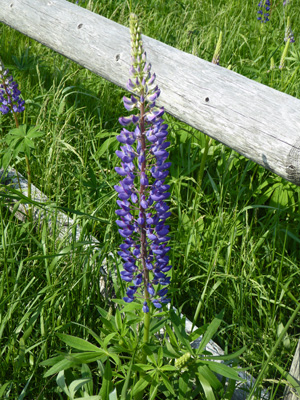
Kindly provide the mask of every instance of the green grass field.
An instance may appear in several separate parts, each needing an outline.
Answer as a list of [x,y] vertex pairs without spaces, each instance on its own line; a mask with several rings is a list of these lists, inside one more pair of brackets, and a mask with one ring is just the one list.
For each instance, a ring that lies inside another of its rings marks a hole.
[[[50,198],[51,202],[65,209],[88,234],[96,237],[102,250],[97,260],[92,250],[81,241],[75,246],[63,241],[57,242],[54,234],[47,233],[46,226],[37,230],[29,223],[20,223],[7,208],[8,201],[0,191],[0,399],[33,400],[67,399],[66,395],[59,392],[55,378],[42,378],[47,368],[40,363],[66,348],[56,335],[58,331],[85,338],[89,336],[84,326],[97,331],[100,319],[96,305],[108,310],[112,304],[110,295],[101,295],[99,285],[101,262],[110,252],[116,254],[121,240],[115,220],[116,193],[113,187],[120,180],[113,168],[120,162],[114,152],[120,144],[114,139],[121,129],[117,118],[126,114],[121,99],[126,92],[1,23],[0,28],[0,56],[18,83],[26,103],[26,110],[20,122],[39,126],[45,133],[31,159],[32,182]],[[247,346],[239,361],[240,365],[255,377],[265,368],[259,384],[269,389],[270,399],[281,399],[286,382],[277,366],[288,372],[299,337],[300,317],[295,316],[282,342],[277,339],[298,305],[300,281],[300,239],[299,188],[266,170],[214,140],[210,142],[202,181],[199,172],[206,142],[205,135],[166,114],[169,126],[171,173],[171,256],[173,263],[171,290],[172,303],[199,326],[209,323],[224,308],[224,320],[214,340],[228,353]],[[284,6],[282,1],[272,1],[270,21],[264,25],[257,21],[257,2],[233,0],[133,0],[133,11],[139,16],[144,34],[211,62],[220,31],[224,33],[219,65],[300,99],[299,61],[300,57],[299,36],[300,2],[295,0]],[[128,27],[129,8],[124,0],[89,0],[78,4]],[[284,47],[285,25],[289,15],[296,42],[290,45],[284,70],[278,68]],[[0,134],[2,138],[15,125],[11,115],[0,115]],[[25,174],[25,160],[19,157],[14,164],[21,173]],[[276,344],[277,348],[267,365],[267,358]],[[123,287],[115,288],[117,297],[122,295]],[[275,68],[269,69],[273,57]],[[107,267],[116,268],[112,262]]]

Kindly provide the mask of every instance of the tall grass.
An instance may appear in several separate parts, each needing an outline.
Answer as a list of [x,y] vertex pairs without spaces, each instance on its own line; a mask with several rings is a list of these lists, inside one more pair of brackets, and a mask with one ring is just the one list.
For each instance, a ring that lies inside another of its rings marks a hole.
[[[42,378],[45,369],[39,363],[65,348],[54,334],[59,331],[86,338],[88,333],[84,326],[97,330],[100,317],[96,305],[109,309],[112,297],[120,295],[120,281],[104,295],[100,290],[101,266],[109,253],[115,254],[121,240],[114,222],[116,194],[112,186],[119,180],[114,170],[117,160],[114,152],[118,146],[115,137],[120,130],[117,118],[124,114],[121,99],[124,91],[6,26],[0,24],[0,55],[18,82],[27,105],[23,123],[39,125],[46,134],[40,142],[32,166],[32,182],[49,197],[51,202],[62,208],[82,226],[86,235],[80,242],[57,241],[55,230],[49,234],[46,224],[38,228],[19,222],[7,207],[8,202],[2,189],[0,195],[0,399],[64,399],[53,378]],[[285,385],[276,365],[288,371],[297,341],[300,322],[298,314],[279,345],[277,340],[297,306],[300,280],[299,263],[299,188],[275,175],[213,140],[208,150],[203,177],[199,182],[199,171],[206,141],[204,135],[167,115],[170,133],[171,183],[171,218],[173,271],[172,282],[172,301],[198,326],[210,322],[219,311],[225,310],[223,327],[215,339],[226,351],[234,351],[247,345],[240,364],[256,377],[263,368],[262,384],[269,388],[271,399],[280,399]],[[180,49],[211,61],[220,31],[224,32],[220,64],[250,78],[300,98],[298,21],[300,16],[299,1],[292,1],[284,8],[281,1],[273,1],[270,22],[262,25],[256,20],[257,4],[252,1],[141,0],[133,3],[134,10],[140,17],[145,34]],[[129,12],[126,2],[119,0],[112,1],[89,0],[78,4],[127,26]],[[288,15],[297,40],[290,48],[284,71],[277,69],[284,46],[284,31]],[[2,138],[13,123],[10,115],[0,116],[0,133]],[[99,250],[86,244],[91,234],[99,240]],[[110,257],[107,264],[113,274],[117,268]],[[18,159],[18,171],[25,172],[24,160]],[[272,56],[277,68],[269,70]],[[267,359],[277,343],[272,359]]]

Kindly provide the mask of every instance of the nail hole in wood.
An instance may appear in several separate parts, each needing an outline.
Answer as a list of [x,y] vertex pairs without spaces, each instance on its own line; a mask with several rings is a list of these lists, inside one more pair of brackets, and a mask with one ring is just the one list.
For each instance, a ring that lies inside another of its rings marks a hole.
[[205,99],[206,102],[209,102],[209,98],[207,96]]
[[117,54],[115,58],[117,62],[118,61],[120,60],[120,54]]
[[77,27],[79,29],[81,29],[83,25],[81,22]]

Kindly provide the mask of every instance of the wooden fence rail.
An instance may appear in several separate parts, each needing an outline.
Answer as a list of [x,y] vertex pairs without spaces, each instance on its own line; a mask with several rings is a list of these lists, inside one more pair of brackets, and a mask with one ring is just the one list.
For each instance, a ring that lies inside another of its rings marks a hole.
[[[295,184],[300,185],[300,100],[253,81],[238,74],[215,65],[143,35],[145,49],[157,75],[157,81],[161,90],[160,104],[164,106],[167,112],[179,119],[230,147],[243,155]],[[0,0],[0,21],[49,47],[88,69],[122,87],[126,85],[130,61],[130,36],[127,28],[65,0]]]

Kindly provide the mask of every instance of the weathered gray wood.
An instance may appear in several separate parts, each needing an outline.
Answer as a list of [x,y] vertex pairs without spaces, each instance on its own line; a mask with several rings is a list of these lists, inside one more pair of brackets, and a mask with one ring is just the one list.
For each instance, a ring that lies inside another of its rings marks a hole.
[[[300,186],[300,100],[253,81],[233,72],[171,47],[148,37],[144,36],[145,49],[157,75],[157,82],[161,89],[160,104],[165,106],[166,111],[183,121],[225,144],[247,157],[288,180]],[[0,21],[53,49],[88,69],[122,87],[127,83],[130,60],[130,36],[127,28],[64,0],[0,0]]]
[[[299,388],[300,386],[300,341],[299,339],[298,343],[289,373],[295,380],[299,382]],[[284,400],[299,400],[300,398],[290,386],[286,386],[284,394]]]

